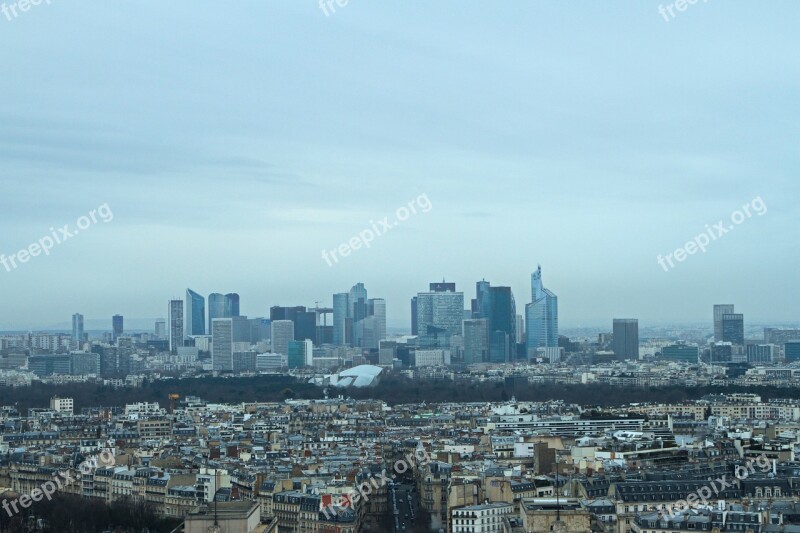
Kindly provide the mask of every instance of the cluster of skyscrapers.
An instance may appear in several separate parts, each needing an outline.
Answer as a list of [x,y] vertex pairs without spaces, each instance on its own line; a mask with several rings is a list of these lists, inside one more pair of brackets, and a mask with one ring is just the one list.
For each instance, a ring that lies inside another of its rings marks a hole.
[[[162,350],[178,356],[196,357],[211,352],[213,369],[221,371],[253,368],[255,355],[283,358],[269,361],[270,367],[298,367],[333,364],[328,360],[355,355],[376,358],[383,365],[413,361],[417,366],[447,364],[505,363],[519,360],[562,361],[565,356],[577,353],[573,342],[558,333],[558,297],[543,285],[541,266],[531,274],[531,301],[525,305],[524,314],[518,314],[514,294],[509,286],[494,286],[486,279],[475,283],[475,297],[467,302],[455,283],[446,281],[434,282],[411,299],[411,337],[387,339],[386,301],[382,298],[369,298],[364,283],[356,283],[348,291],[332,294],[332,307],[271,306],[268,317],[249,318],[240,314],[240,299],[237,293],[212,293],[206,298],[191,289],[186,289],[186,298],[169,300],[168,319],[156,321],[156,343],[163,342]],[[766,328],[763,340],[745,339],[744,315],[736,312],[733,304],[713,305],[713,336],[702,350],[697,344],[681,341],[659,346],[657,355],[669,360],[718,364],[763,363],[800,360],[800,330]],[[600,333],[595,356],[626,360],[640,360],[639,324],[636,318],[614,318],[612,333]],[[84,349],[87,339],[83,314],[72,315],[72,348]],[[125,336],[123,315],[113,315],[112,331],[104,333],[105,341],[119,345],[130,338]],[[36,343],[61,349],[71,341],[69,337],[62,335]],[[657,340],[650,339],[642,346],[644,358],[654,355],[652,349]]]
[[337,293],[333,295],[333,313],[332,344],[341,346],[346,345],[355,346],[367,349],[379,349],[379,341],[386,339],[386,303],[384,299],[378,298],[369,299],[363,283],[356,283],[349,292]]
[[463,362],[469,364],[484,362],[500,363],[540,356],[551,357],[558,351],[558,313],[557,296],[543,286],[540,266],[531,276],[531,302],[525,306],[525,317],[517,313],[516,302],[511,288],[507,286],[493,286],[485,280],[476,282],[476,297],[471,300],[470,308],[465,310],[463,293],[456,290],[455,283],[443,281],[429,284],[429,291],[418,293],[411,301],[412,334],[418,336],[417,346],[431,349],[440,348],[461,351]]

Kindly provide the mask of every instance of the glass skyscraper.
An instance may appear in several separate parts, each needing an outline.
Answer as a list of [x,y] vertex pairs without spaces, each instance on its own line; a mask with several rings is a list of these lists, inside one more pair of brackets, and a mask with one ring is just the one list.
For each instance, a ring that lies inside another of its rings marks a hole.
[[231,318],[239,315],[239,295],[236,293],[229,293],[224,295],[219,293],[211,293],[208,298],[208,331],[211,331],[213,318]]
[[186,292],[185,331],[185,335],[205,335],[205,298],[201,295],[187,288]]
[[83,341],[84,333],[84,318],[82,314],[77,313],[72,315],[72,338],[73,342],[79,345]]
[[723,315],[734,314],[734,304],[715,304],[713,307],[714,331],[714,337],[715,341],[719,342],[723,341],[723,323],[722,325]]
[[113,339],[116,341],[119,337],[123,335],[124,329],[124,319],[122,315],[114,315],[112,318],[112,323]]
[[639,348],[638,319],[613,319],[613,349],[616,359],[621,360],[639,360]]
[[[420,338],[420,344],[424,346],[435,346],[448,347],[450,342],[450,337],[462,334],[462,324],[464,317],[464,293],[455,291],[455,284],[431,284],[431,291],[417,294],[417,331]],[[435,288],[444,288],[449,290],[436,291]]]
[[338,293],[333,295],[333,345],[343,346],[347,344],[347,325],[349,302],[349,293]]
[[558,305],[557,296],[549,290],[543,287],[541,269],[539,265],[532,275],[531,287],[532,293],[532,302],[526,305],[526,331],[527,337],[526,342],[529,355],[539,347],[558,347]]
[[730,313],[732,314],[724,314],[722,317],[722,341],[742,346],[745,344],[744,339],[744,333],[743,314]]

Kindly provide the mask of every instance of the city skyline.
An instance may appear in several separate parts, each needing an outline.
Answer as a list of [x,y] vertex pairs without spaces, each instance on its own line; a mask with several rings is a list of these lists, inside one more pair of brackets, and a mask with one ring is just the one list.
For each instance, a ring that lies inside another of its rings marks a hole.
[[[80,312],[81,319],[96,324],[96,327],[87,327],[86,330],[99,331],[105,330],[112,331],[112,327],[104,325],[110,323],[113,316],[125,316],[125,330],[146,331],[152,330],[154,321],[163,320],[169,321],[168,314],[134,317],[128,317],[128,313],[109,315],[108,318],[88,315],[84,312]],[[718,314],[717,308],[728,310],[735,306],[729,304],[707,304],[713,306],[710,320],[708,310],[706,308],[706,317],[695,320],[687,320],[663,321],[637,318],[647,327],[682,326],[699,326],[710,328],[711,333],[716,337],[718,332],[717,327],[721,327],[722,314]],[[556,310],[556,322],[557,328],[572,329],[588,328],[589,329],[610,330],[609,325],[615,317],[611,316],[604,320],[593,323],[563,323],[561,309],[557,305]],[[395,333],[399,330],[406,330],[409,335],[412,331],[410,316],[411,306],[409,297],[402,301],[403,312],[394,311],[393,315],[405,315],[405,320],[400,318],[393,322],[386,320],[386,327],[390,329]],[[783,326],[795,324],[800,325],[800,320],[782,319],[774,320],[754,318],[751,313],[747,313],[747,325],[754,326]],[[75,325],[68,321],[62,321],[39,327],[6,330],[0,329],[0,331],[70,331]],[[538,282],[541,290],[552,298],[558,299],[550,290],[541,287],[541,266],[531,274],[531,286]],[[270,308],[278,306],[278,304],[272,304],[258,312],[252,313],[240,312],[241,316],[253,317],[270,317]],[[335,298],[339,294],[333,293],[330,299],[330,305],[325,301],[314,301],[322,307],[336,308]],[[524,301],[521,306],[517,308],[517,314],[525,321],[526,307],[530,304]],[[186,304],[187,299],[173,298],[184,302],[184,331],[189,331],[185,328],[188,321],[187,312],[189,308]],[[465,312],[469,312],[469,293],[464,293],[465,305]],[[239,305],[239,293],[229,293],[223,297],[236,296],[236,304]],[[196,292],[186,288],[187,293],[199,296]],[[392,309],[393,305],[384,303],[384,307]],[[305,305],[306,309],[313,310],[313,306]],[[206,316],[206,320],[210,322],[213,317]],[[77,314],[73,311],[69,313],[73,317]],[[477,285],[482,283],[489,284],[485,279]],[[202,334],[211,335],[209,330]],[[328,325],[334,326],[336,322],[332,322]],[[378,298],[385,302],[386,298]],[[386,317],[390,316],[390,313],[386,312]],[[294,305],[304,305],[300,302]],[[359,285],[365,285],[359,281]],[[207,313],[210,308],[206,307]],[[539,274],[538,280],[535,276]],[[244,301],[248,302],[246,296]],[[219,293],[211,293],[215,295]]]

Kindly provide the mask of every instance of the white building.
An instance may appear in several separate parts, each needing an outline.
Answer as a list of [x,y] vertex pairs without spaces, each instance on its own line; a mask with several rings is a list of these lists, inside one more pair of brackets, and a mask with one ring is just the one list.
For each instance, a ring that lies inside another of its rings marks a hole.
[[55,396],[50,399],[50,409],[59,413],[72,415],[74,408],[74,403],[72,398],[60,398]]
[[513,514],[513,505],[509,503],[489,503],[485,504],[469,506],[457,508],[451,510],[451,520],[453,533],[484,533],[501,532],[505,530],[504,517],[509,516]]
[[138,402],[140,403],[128,404],[125,407],[125,415],[132,419],[137,419],[140,417],[164,415],[165,411],[160,406],[158,402]]

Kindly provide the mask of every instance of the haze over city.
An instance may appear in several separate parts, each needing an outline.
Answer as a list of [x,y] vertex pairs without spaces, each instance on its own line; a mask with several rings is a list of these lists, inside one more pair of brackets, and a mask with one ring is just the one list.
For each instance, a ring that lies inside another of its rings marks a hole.
[[[360,281],[386,298],[389,325],[408,325],[408,298],[443,277],[471,295],[477,279],[509,286],[524,303],[530,274],[540,263],[561,299],[563,325],[605,325],[614,316],[636,316],[649,323],[706,321],[711,303],[736,300],[754,321],[796,321],[800,291],[796,281],[798,164],[796,17],[799,7],[791,2],[771,2],[758,7],[759,24],[751,24],[752,2],[699,4],[667,23],[650,3],[586,4],[576,10],[549,3],[503,5],[488,9],[462,2],[438,2],[421,13],[415,4],[353,2],[326,17],[315,2],[215,4],[158,4],[158,18],[144,5],[76,5],[53,1],[3,23],[2,36],[17,52],[4,56],[6,75],[0,79],[0,174],[3,178],[0,251],[9,255],[105,203],[115,216],[16,269],[0,268],[0,286],[8,304],[0,314],[0,329],[42,328],[67,322],[76,310],[97,319],[119,312],[132,319],[164,316],[165,302],[188,287],[242,294],[242,314],[262,316],[271,305],[330,305],[331,294]],[[768,208],[666,273],[657,261],[758,196]],[[319,256],[424,193],[433,209],[412,216],[366,247],[330,266]],[[770,47],[770,54],[754,53],[754,41]]]

